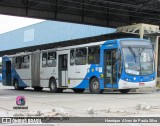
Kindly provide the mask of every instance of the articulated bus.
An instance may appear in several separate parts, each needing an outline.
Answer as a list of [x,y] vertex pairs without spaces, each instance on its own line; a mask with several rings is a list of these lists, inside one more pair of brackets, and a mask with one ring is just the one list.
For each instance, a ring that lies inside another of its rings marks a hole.
[[56,93],[61,92],[66,89],[72,89],[76,93],[83,93],[85,89],[89,89],[91,93],[97,94],[101,93],[106,89],[118,90],[122,93],[128,93],[132,89],[137,89],[146,87],[151,88],[156,87],[156,77],[155,68],[154,53],[150,42],[147,40],[132,38],[125,38],[123,39],[109,40],[100,42],[96,42],[92,43],[51,49],[32,52],[27,52],[11,55],[3,56],[2,61],[2,71],[3,85],[8,86],[14,86],[14,88],[18,90],[23,89],[27,87],[32,87],[35,91],[40,91],[44,88],[50,88],[50,92]]

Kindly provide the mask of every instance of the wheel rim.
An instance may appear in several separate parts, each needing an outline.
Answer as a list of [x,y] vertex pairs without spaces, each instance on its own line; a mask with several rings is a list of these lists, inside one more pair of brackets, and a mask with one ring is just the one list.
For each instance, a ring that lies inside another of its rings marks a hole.
[[54,90],[55,89],[55,85],[53,81],[51,84],[51,89]]
[[94,90],[98,90],[99,88],[99,82],[94,82],[93,84],[93,88]]
[[16,80],[15,84],[15,88],[18,88],[18,84]]

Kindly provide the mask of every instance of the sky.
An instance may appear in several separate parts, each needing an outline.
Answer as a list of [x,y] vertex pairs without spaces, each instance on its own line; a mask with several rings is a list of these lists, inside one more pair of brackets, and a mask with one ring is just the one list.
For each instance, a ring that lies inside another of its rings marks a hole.
[[[34,24],[44,21],[44,20],[30,18],[18,17],[14,16],[0,15],[0,34],[11,31],[17,29],[33,24]],[[0,57],[0,61],[1,63],[1,59]]]
[[34,24],[44,21],[44,20],[30,18],[18,17],[14,16],[0,15],[0,25],[1,23],[0,28],[0,34],[11,31],[17,29],[33,24]]

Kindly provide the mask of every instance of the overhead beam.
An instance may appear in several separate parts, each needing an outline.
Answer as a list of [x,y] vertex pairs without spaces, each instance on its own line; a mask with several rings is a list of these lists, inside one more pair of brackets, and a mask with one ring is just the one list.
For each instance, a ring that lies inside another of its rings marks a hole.
[[[155,7],[150,8],[150,7],[143,6],[141,5],[145,2],[149,2],[149,0],[142,0],[142,2],[135,2],[139,0],[133,0],[129,2],[122,0],[120,1],[122,2],[117,2],[117,0],[96,0],[92,1],[88,0],[38,0],[16,0],[12,1],[6,0],[0,0],[0,13],[3,14],[19,16],[36,18],[47,19],[55,20],[60,21],[64,21],[78,23],[96,25],[100,26],[115,27],[131,24],[129,23],[143,23],[141,22],[148,23],[158,25],[160,25],[160,9],[158,8],[159,4]],[[137,11],[137,9],[141,9],[141,11]],[[160,4],[160,2],[157,3]],[[134,4],[137,3],[137,5]],[[138,7],[141,6],[141,8]]]

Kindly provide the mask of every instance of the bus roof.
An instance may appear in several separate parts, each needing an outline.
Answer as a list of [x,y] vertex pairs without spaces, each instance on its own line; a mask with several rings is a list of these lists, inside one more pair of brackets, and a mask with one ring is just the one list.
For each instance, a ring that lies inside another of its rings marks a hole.
[[[59,47],[51,49],[47,49],[43,50],[39,51],[41,50],[36,50],[41,52],[52,51],[58,51],[71,49],[84,47],[93,46],[105,44],[107,44],[107,42],[115,41],[119,43],[120,41],[125,40],[129,40],[136,41],[134,40],[144,41],[148,41],[148,40],[136,38],[121,38],[123,39],[118,39],[103,41],[90,43],[78,45],[74,45],[65,47]],[[33,52],[20,52],[22,53],[18,53],[13,55],[4,55],[7,56],[11,57],[18,56],[29,55]],[[32,51],[35,52],[37,51]]]

